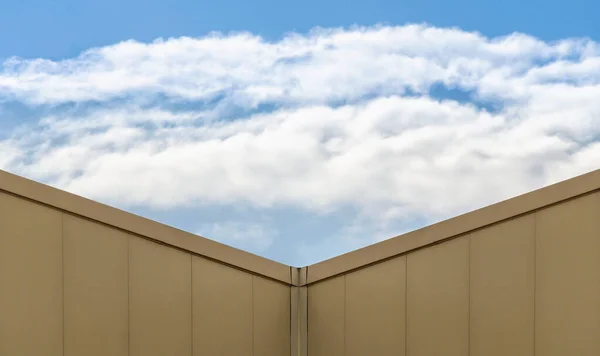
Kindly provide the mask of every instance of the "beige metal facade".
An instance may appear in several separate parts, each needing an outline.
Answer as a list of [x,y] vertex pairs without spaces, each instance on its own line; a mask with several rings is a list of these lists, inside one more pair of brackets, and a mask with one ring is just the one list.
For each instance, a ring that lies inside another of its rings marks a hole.
[[137,355],[368,356],[372,355],[445,356],[529,356],[600,355],[600,170],[307,267],[293,268],[0,171],[0,356]]
[[[291,287],[290,268],[159,224],[4,173],[0,173],[0,247],[0,356],[154,356],[257,355],[274,356],[289,355],[291,346],[290,311]],[[238,265],[228,265],[216,260],[221,254]],[[19,188],[38,196],[22,196]]]

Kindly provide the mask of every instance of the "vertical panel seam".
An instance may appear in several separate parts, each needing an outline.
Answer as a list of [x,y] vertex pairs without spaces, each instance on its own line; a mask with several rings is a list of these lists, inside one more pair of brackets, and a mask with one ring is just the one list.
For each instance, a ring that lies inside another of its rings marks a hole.
[[255,297],[254,292],[255,276],[252,276],[251,294],[252,302],[252,355],[255,355],[255,309]]
[[405,356],[408,356],[408,255],[406,255],[405,258],[405,304],[404,302],[405,310]]
[[343,310],[343,353],[344,356],[346,355],[346,318],[346,307],[347,302],[346,298],[347,292],[347,275],[344,275],[344,290],[343,301],[344,305]]
[[127,235],[127,277],[128,275],[127,282],[127,292],[128,296],[127,305],[128,309],[127,314],[128,318],[127,321],[128,325],[127,332],[128,355],[131,355],[131,313],[130,309],[131,299],[131,286],[130,288],[131,272],[130,262],[131,258],[131,241],[132,237]]
[[468,355],[471,355],[471,242],[472,236],[468,234],[467,238],[468,244],[467,252],[468,264],[468,272],[467,276],[468,280],[468,343],[467,347]]
[[303,346],[303,355],[299,356],[304,356],[304,354],[308,354],[309,352],[309,344],[310,346],[309,340],[309,336],[310,324],[309,320],[310,316],[309,309],[309,287],[305,285],[306,291],[306,319],[305,323],[306,327],[306,334],[305,343]]
[[302,269],[304,269],[304,279],[303,283],[304,285],[308,285],[309,279],[308,281],[309,269],[310,266],[306,266],[305,268],[301,268],[300,272],[300,276],[302,273]]
[[[309,265],[304,268],[304,279],[303,284],[305,286],[301,287],[306,289],[305,297],[303,303],[303,310],[302,308],[303,316],[303,323],[300,325],[303,327],[302,332],[302,336],[300,345],[301,347],[301,356],[305,356],[309,354],[309,340],[310,320],[309,305],[309,289],[308,285]],[[302,268],[299,272],[302,273]]]
[[303,303],[301,304],[302,308],[302,322],[301,327],[302,325],[301,343],[302,351],[300,356],[308,356],[308,335],[309,325],[308,292],[308,287],[304,285],[302,292],[303,299]]
[[535,356],[536,350],[536,336],[537,302],[537,240],[537,234],[538,212],[533,213],[533,355]]
[[63,328],[62,332],[63,356],[66,354],[65,341],[66,328],[65,327],[65,282],[65,245],[64,240],[65,242],[64,233],[64,217],[65,213],[63,212],[61,215],[61,255],[62,291],[62,328]]
[[191,314],[190,321],[190,333],[191,339],[190,337],[191,347],[191,356],[195,355],[194,354],[194,314],[193,291],[194,287],[193,280],[193,258],[191,254],[189,254],[190,260],[190,310]]
[[[293,295],[294,287],[290,285],[289,311],[290,315],[289,321],[290,331],[290,356],[293,356],[294,341],[294,337],[293,332],[294,331],[293,324]],[[290,269],[290,277],[291,275],[291,267]]]
[[294,341],[295,337],[294,336],[294,330],[295,330],[293,326],[294,322],[293,303],[293,293],[295,292],[293,284],[293,268],[291,265],[289,269],[290,271],[290,281],[292,285],[290,288],[289,309],[290,317],[289,321],[290,329],[290,356],[294,356],[294,354],[293,349],[296,344]]

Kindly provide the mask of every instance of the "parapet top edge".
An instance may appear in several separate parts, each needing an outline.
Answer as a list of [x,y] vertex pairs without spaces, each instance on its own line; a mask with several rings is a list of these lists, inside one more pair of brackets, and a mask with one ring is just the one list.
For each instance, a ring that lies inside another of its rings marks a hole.
[[294,285],[291,278],[289,266],[253,254],[155,221],[82,197],[8,172],[0,170],[0,191],[36,202],[56,209],[92,220],[152,240],[228,265],[271,279],[290,285]]
[[76,215],[84,217],[206,258],[293,286],[302,287],[386,260],[441,241],[453,238],[490,225],[538,210],[557,203],[600,190],[600,169],[570,179],[553,184],[519,196],[475,210],[369,246],[305,267],[293,267],[196,235],[175,228],[131,213],[0,170],[0,190]]
[[472,231],[532,212],[571,199],[600,190],[600,169],[598,169],[506,200],[463,214],[381,242],[308,266],[304,285],[308,285],[378,263],[423,247],[466,234]]

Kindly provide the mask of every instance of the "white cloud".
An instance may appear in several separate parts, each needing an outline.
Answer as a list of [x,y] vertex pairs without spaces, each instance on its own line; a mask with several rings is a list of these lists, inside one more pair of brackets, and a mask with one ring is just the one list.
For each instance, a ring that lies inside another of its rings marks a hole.
[[[593,41],[569,40],[551,44],[520,34],[493,39],[455,29],[442,29],[418,25],[399,27],[375,27],[327,30],[317,30],[308,35],[290,35],[277,42],[267,42],[256,36],[245,33],[228,36],[214,35],[203,38],[178,38],[145,43],[127,41],[111,46],[90,49],[76,58],[56,62],[44,59],[26,60],[14,58],[5,62],[0,81],[0,92],[35,103],[49,103],[86,100],[102,100],[138,93],[163,93],[171,97],[201,100],[223,93],[236,102],[250,104],[271,100],[289,103],[352,99],[374,91],[392,93],[407,88],[422,90],[435,81],[481,89],[482,93],[507,90],[514,85],[534,84],[536,77],[552,77],[566,73],[572,76],[590,75],[597,66],[598,46]],[[531,70],[536,61],[550,61],[543,71],[524,76],[522,72]],[[576,63],[560,60],[578,56]],[[515,94],[514,90],[528,88],[514,88],[503,95]]]
[[0,141],[0,169],[10,166],[13,162],[21,156],[21,151],[20,153],[18,149],[13,143],[9,142],[4,142]]
[[[439,216],[480,205],[492,199],[500,199],[550,180],[554,172],[531,173],[530,168],[560,162],[564,165],[576,164],[572,150],[579,151],[577,131],[580,122],[564,122],[549,126],[529,119],[512,122],[501,114],[491,114],[453,102],[440,102],[427,98],[390,97],[338,108],[312,106],[257,115],[243,120],[207,125],[154,129],[146,129],[124,125],[89,134],[86,129],[73,131],[64,145],[34,145],[34,163],[15,167],[28,175],[50,179],[70,191],[123,204],[153,205],[166,208],[193,203],[231,203],[242,201],[265,207],[282,203],[322,211],[345,205],[357,206],[381,214],[381,209]],[[46,136],[57,126],[56,135],[69,131],[66,124],[78,120],[68,117],[47,127]],[[111,111],[103,114],[109,120],[117,120],[121,114]],[[595,131],[591,124],[587,133]]]
[[[61,61],[10,59],[0,71],[0,108],[3,98],[55,110],[40,116],[40,122],[0,142],[0,167],[97,199],[121,205],[147,205],[164,209],[184,205],[249,203],[257,207],[292,206],[320,213],[350,206],[369,219],[385,221],[426,216],[434,221],[600,167],[600,45],[588,39],[570,39],[549,43],[521,34],[491,39],[475,33],[417,25],[398,27],[381,26],[349,29],[318,29],[306,35],[294,34],[272,43],[250,34],[214,35],[202,38],[177,38],[146,43],[131,41],[89,50],[75,58]],[[429,90],[435,83],[474,94],[469,103],[431,97]],[[269,244],[258,228],[228,225],[208,229],[216,234],[235,236],[242,230],[263,247]],[[484,110],[487,104],[500,105],[495,111]],[[70,103],[78,103],[76,109],[60,109]]]

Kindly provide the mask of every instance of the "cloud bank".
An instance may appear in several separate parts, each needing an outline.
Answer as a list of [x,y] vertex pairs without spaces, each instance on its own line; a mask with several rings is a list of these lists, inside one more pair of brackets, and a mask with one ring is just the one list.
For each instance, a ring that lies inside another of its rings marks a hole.
[[[205,37],[160,39],[148,44],[129,40],[110,46],[90,49],[77,57],[60,60],[10,58],[0,66],[0,141],[0,167],[85,196],[121,206],[149,206],[160,210],[179,207],[246,204],[259,208],[295,207],[321,215],[349,207],[358,211],[357,220],[385,230],[385,223],[400,219],[441,219],[600,167],[600,44],[587,39],[567,39],[550,43],[519,33],[493,39],[463,30],[418,25],[394,27],[382,26],[335,29],[316,29],[307,34],[290,34],[271,42],[249,33],[213,34]],[[264,247],[278,234],[255,228],[257,244]],[[243,238],[232,232],[236,224],[230,222],[205,229]],[[23,120],[22,108],[27,108],[28,120]]]

